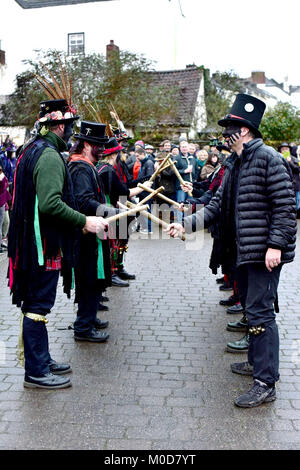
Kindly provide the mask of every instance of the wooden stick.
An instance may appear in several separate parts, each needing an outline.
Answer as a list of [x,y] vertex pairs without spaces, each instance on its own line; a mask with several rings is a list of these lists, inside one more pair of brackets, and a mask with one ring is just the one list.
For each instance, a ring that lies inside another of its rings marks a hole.
[[[127,207],[131,208],[135,207],[140,213],[142,215],[146,217],[152,221],[152,222],[156,223],[162,227],[163,228],[168,228],[169,224],[165,222],[153,215],[141,209],[143,208],[139,207],[132,203],[128,201],[126,203]],[[179,237],[182,241],[185,241],[185,236],[183,235]]]
[[[171,159],[170,162],[171,166],[172,164],[173,170],[179,181],[182,186],[183,184],[184,186],[185,182],[180,174],[173,161]],[[192,192],[190,191],[189,190],[188,194],[191,198],[192,196]]]
[[143,205],[139,206],[137,205],[133,205],[131,209],[127,211],[123,212],[107,218],[104,220],[107,221],[109,223],[119,220],[122,218],[129,216],[134,215],[138,212],[147,210],[148,209],[148,205]]
[[160,169],[164,167],[166,163],[169,159],[171,155],[172,154],[168,154],[163,160],[157,169],[150,178],[149,181],[151,182],[155,180],[156,176],[160,173]]
[[[177,207],[179,210],[181,207],[181,205],[175,201],[169,198],[163,194],[157,194],[158,197],[163,200],[175,207]],[[151,193],[155,191],[150,188],[147,188],[149,187],[143,185],[142,183],[138,183],[138,187],[142,188],[143,190],[148,192]]]
[[[160,173],[159,174],[163,171],[172,166],[172,165],[173,164],[169,163],[167,164],[162,168],[160,169]],[[176,160],[175,162],[172,163],[176,164]]]
[[[136,205],[139,206],[140,206],[144,204],[149,200],[151,199],[160,192],[164,190],[165,188],[162,186],[156,190],[151,190],[151,194],[150,194],[147,196]],[[147,187],[146,185],[145,187]]]

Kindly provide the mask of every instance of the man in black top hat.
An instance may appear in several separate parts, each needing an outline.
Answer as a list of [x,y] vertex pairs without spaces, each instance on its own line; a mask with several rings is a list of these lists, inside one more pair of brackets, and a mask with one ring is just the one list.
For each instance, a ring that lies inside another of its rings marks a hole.
[[250,408],[276,399],[275,383],[279,378],[279,336],[275,319],[274,306],[282,265],[293,261],[295,253],[296,227],[296,213],[295,198],[290,171],[286,162],[274,149],[263,144],[259,127],[266,105],[261,101],[244,93],[236,97],[230,113],[218,123],[224,127],[223,135],[232,152],[233,166],[231,171],[225,172],[222,185],[207,207],[184,219],[184,228],[179,224],[170,224],[169,229],[170,236],[176,236],[181,232],[190,233],[208,226],[219,217],[222,221],[220,227],[222,242],[222,256],[224,261],[229,257],[235,261],[238,269],[238,286],[241,303],[245,310],[249,325],[250,341],[248,353],[248,362],[232,364],[231,368],[234,373],[254,376],[254,386],[246,393],[235,400],[236,406]]
[[[100,343],[105,341],[110,337],[107,333],[98,331],[108,326],[108,322],[97,319],[97,312],[100,299],[105,288],[111,285],[111,277],[109,247],[107,237],[101,240],[94,234],[82,234],[80,239],[79,260],[78,265],[75,269],[75,278],[76,292],[75,301],[78,305],[77,317],[74,323],[74,338],[79,341],[86,341]],[[70,151],[69,168],[73,183],[75,199],[80,212],[86,215],[101,215],[105,217],[116,214],[118,210],[105,205],[106,201],[102,184],[95,167],[98,162],[106,144],[109,139],[105,134],[106,125],[101,123],[82,121],[79,134],[75,134],[74,138],[78,141]]]
[[48,347],[47,323],[46,316],[54,305],[59,274],[61,270],[64,281],[64,290],[69,297],[71,286],[71,270],[76,261],[76,240],[81,229],[95,233],[106,227],[107,223],[100,217],[86,216],[77,211],[76,202],[74,198],[72,181],[67,167],[61,153],[67,149],[67,143],[73,131],[73,121],[78,119],[75,108],[63,99],[41,102],[37,127],[38,133],[21,151],[16,171],[12,213],[9,232],[8,255],[10,259],[10,285],[13,303],[22,308],[22,328],[20,336],[20,358],[22,362],[22,339],[24,343],[25,371],[24,387],[53,389],[71,386],[70,379],[60,375],[71,371],[69,364],[58,364],[51,358]]

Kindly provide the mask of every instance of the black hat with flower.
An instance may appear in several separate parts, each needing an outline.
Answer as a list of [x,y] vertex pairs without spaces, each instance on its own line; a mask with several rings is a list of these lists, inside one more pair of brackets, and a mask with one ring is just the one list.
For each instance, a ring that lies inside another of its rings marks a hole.
[[40,62],[40,64],[50,78],[51,82],[46,76],[36,75],[37,80],[50,100],[40,102],[40,110],[37,122],[40,124],[40,127],[50,124],[66,124],[79,119],[76,108],[72,103],[72,79],[67,70],[67,66],[63,67],[60,57],[57,54],[60,80],[56,78],[46,65]]

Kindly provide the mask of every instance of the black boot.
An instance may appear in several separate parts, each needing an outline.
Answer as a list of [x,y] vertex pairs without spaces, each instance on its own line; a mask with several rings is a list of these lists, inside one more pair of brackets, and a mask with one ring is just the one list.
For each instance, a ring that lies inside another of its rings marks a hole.
[[123,264],[119,269],[117,273],[118,276],[123,280],[133,280],[137,277],[133,274],[130,274],[125,270]]
[[244,311],[244,310],[241,304],[239,303],[241,302],[239,302],[234,305],[235,306],[230,307],[226,310],[228,314],[232,314],[243,313]]
[[238,341],[232,342],[227,343],[226,350],[227,352],[236,353],[243,353],[248,351],[249,345],[249,335],[247,332],[246,335]]
[[117,274],[113,274],[112,277],[112,286],[121,287],[128,287],[129,285],[129,283],[125,281],[122,280]]
[[97,318],[96,319],[94,325],[97,330],[104,329],[108,327],[109,323],[109,321],[101,320]]
[[89,333],[83,334],[74,333],[74,339],[79,341],[83,341],[99,343],[105,342],[109,337],[109,334],[103,332],[97,331],[94,327]]
[[24,387],[29,388],[33,388],[54,389],[58,389],[65,388],[71,386],[70,379],[62,376],[60,377],[52,373],[48,373],[40,377],[35,377],[25,374]]
[[65,363],[58,363],[54,360],[51,357],[51,360],[49,364],[50,370],[51,373],[55,375],[60,375],[71,372],[72,370],[70,365]]
[[237,296],[233,295],[231,295],[228,299],[222,300],[218,303],[220,304],[218,305],[225,306],[229,307],[235,305],[238,301],[238,300]]
[[249,362],[243,362],[239,363],[235,363],[231,364],[231,370],[232,372],[240,375],[253,376],[253,366],[250,365]]
[[246,332],[247,330],[248,323],[247,322],[247,317],[244,315],[239,321],[233,322],[229,322],[226,329],[229,331],[238,332]]
[[99,303],[97,309],[99,311],[108,311],[109,309],[110,308],[104,305],[100,302]]
[[219,290],[222,291],[229,291],[233,290],[233,286],[228,282],[225,283],[219,286]]

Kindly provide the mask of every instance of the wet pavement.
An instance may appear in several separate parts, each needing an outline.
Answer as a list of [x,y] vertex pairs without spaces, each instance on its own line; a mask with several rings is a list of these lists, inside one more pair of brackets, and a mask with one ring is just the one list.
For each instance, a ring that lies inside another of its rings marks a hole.
[[300,449],[300,278],[299,249],[295,262],[283,268],[279,292],[280,311],[278,318],[281,340],[281,379],[277,387],[277,401],[254,409],[238,409],[233,404],[233,399],[249,388],[252,379],[230,373],[230,363],[246,359],[246,354],[232,354],[225,352],[226,343],[240,338],[242,334],[225,331],[227,322],[239,319],[241,315],[228,315],[218,301],[229,296],[230,292],[220,292],[208,266],[211,247],[210,234],[203,234],[203,247],[197,250],[193,243],[187,245],[179,240],[132,238],[125,263],[127,271],[136,273],[137,277],[128,288],[111,288],[107,290],[109,311],[101,316],[109,321],[110,340],[104,344],[78,343],[73,340],[73,331],[66,328],[75,318],[75,305],[64,296],[60,285],[56,303],[49,317],[48,327],[51,353],[55,360],[72,363],[72,388],[55,391],[23,389],[23,369],[17,365],[16,351],[20,312],[11,304],[6,277],[7,261],[5,255],[0,255],[0,449],[143,449],[147,450],[230,449]]

